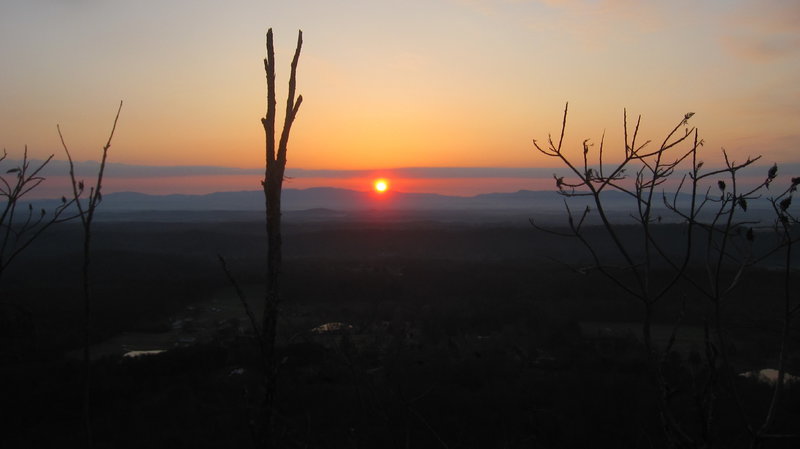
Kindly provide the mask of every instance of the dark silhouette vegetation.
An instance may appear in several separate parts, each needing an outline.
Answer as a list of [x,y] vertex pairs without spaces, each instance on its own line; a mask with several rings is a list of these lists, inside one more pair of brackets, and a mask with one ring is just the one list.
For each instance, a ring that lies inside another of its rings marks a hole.
[[[88,193],[84,199],[83,197],[86,192],[85,180],[78,180],[75,173],[73,160],[60,128],[57,124],[59,138],[69,163],[69,176],[72,189],[71,199],[69,203],[74,205],[77,210],[77,216],[83,229],[82,236],[83,247],[81,269],[81,280],[84,309],[84,352],[83,356],[84,366],[84,393],[83,404],[84,426],[86,434],[86,447],[93,448],[93,436],[91,424],[91,356],[90,349],[92,325],[91,321],[92,303],[90,276],[91,248],[92,226],[97,208],[102,200],[102,183],[108,154],[122,107],[121,100],[113,124],[106,143],[103,148],[95,183],[89,186]],[[61,200],[66,204],[66,198]]]
[[[792,286],[793,269],[792,248],[800,236],[793,227],[798,221],[789,209],[800,178],[792,178],[783,188],[777,186],[778,165],[767,169],[760,183],[744,188],[738,173],[759,160],[760,156],[735,163],[723,149],[724,167],[704,170],[700,150],[703,145],[697,129],[688,124],[694,113],[687,113],[659,144],[640,140],[640,116],[631,129],[626,111],[623,118],[624,144],[622,156],[607,155],[603,137],[597,148],[587,139],[578,151],[571,152],[563,146],[569,107],[565,107],[561,131],[557,141],[551,135],[546,146],[534,145],[540,153],[559,160],[569,171],[567,176],[554,175],[558,191],[569,200],[585,196],[592,202],[581,211],[573,211],[566,200],[568,231],[549,232],[579,240],[593,260],[587,270],[596,270],[638,303],[642,310],[641,334],[649,377],[656,390],[652,397],[663,427],[663,437],[670,447],[727,447],[729,443],[720,443],[728,436],[719,430],[726,419],[740,424],[745,431],[740,438],[749,442],[749,447],[762,447],[776,440],[798,440],[800,436],[777,425],[790,355],[797,352],[792,335],[800,305]],[[738,377],[740,367],[732,360],[736,350],[731,340],[737,333],[734,320],[728,314],[730,296],[739,288],[744,273],[758,262],[776,254],[785,254],[779,293],[761,297],[763,308],[777,308],[770,318],[781,324],[771,329],[779,335],[770,351],[776,375],[766,408],[752,407],[744,401]],[[689,377],[670,366],[675,342],[683,332],[684,311],[673,315],[674,324],[667,345],[654,341],[654,322],[666,302],[677,302],[685,308],[687,303],[697,303],[703,310],[703,350],[692,355]],[[606,198],[609,190],[627,195],[637,240],[622,239],[627,229],[609,218]],[[599,245],[587,239],[584,222],[591,213],[599,216],[610,251],[601,251]],[[677,218],[682,241],[664,240],[655,231],[665,212],[670,222]],[[772,205],[773,219],[765,223],[748,211],[748,205],[760,200]],[[722,406],[736,411],[739,416],[729,417],[719,412]],[[770,239],[766,248],[754,246],[757,231],[759,240]],[[686,413],[685,402],[695,403],[693,413]],[[678,169],[687,166],[685,176],[676,175]],[[680,194],[688,195],[688,200],[678,201]],[[614,254],[619,261],[612,264],[610,254]]]
[[[65,198],[49,212],[46,208],[35,207],[30,203],[24,204],[25,197],[35,190],[45,179],[40,173],[52,159],[53,155],[40,162],[29,161],[27,146],[21,160],[16,164],[8,164],[5,148],[0,160],[5,166],[0,173],[0,196],[2,203],[0,214],[0,282],[2,282],[6,271],[18,257],[52,225],[69,220],[69,214],[65,213],[72,203]],[[0,355],[11,356],[20,351],[25,351],[32,340],[35,330],[35,320],[28,304],[24,301],[15,301],[9,298],[4,289],[0,288],[0,335],[6,344],[0,345]]]
[[[276,336],[276,356],[283,361],[279,373],[275,423],[278,443],[284,446],[335,447],[368,446],[407,447],[463,447],[586,447],[665,447],[659,415],[640,333],[641,312],[623,290],[596,271],[576,240],[562,240],[515,225],[383,220],[371,216],[364,220],[334,223],[294,222],[284,232],[283,298]],[[247,319],[214,254],[224,251],[247,297],[256,297],[263,284],[264,252],[251,243],[267,237],[261,221],[225,223],[96,223],[93,233],[94,294],[108,299],[94,304],[93,425],[96,445],[119,447],[252,445],[250,429],[254,395],[261,384],[261,357]],[[80,225],[71,222],[51,229],[11,269],[5,292],[15,298],[25,298],[38,322],[34,348],[6,363],[3,397],[15,413],[10,447],[83,444],[80,417],[81,348],[79,286],[72,282],[79,274],[80,241],[65,238],[80,233]],[[743,273],[739,288],[728,298],[726,315],[732,324],[732,363],[744,373],[774,366],[774,314],[779,308],[763,299],[781,297],[783,281],[779,258]],[[689,376],[704,352],[705,305],[700,301],[683,304],[681,294],[672,293],[653,322],[654,344],[667,345],[676,317],[682,314],[681,331],[667,360],[672,374]],[[744,433],[735,407],[727,400],[718,409],[719,444],[737,448]],[[743,401],[755,411],[762,407],[771,385],[736,375]],[[797,420],[798,390],[788,383],[775,426],[789,433]],[[663,225],[654,231],[676,244],[684,239],[678,225]],[[170,349],[164,353],[136,358],[121,356],[129,349]],[[587,239],[606,245],[601,228],[588,228]],[[640,235],[631,226],[621,232],[627,242],[636,242]],[[669,266],[653,270],[655,279],[669,279]],[[797,373],[800,360],[789,356],[788,373]],[[325,323],[343,323],[327,332],[313,331]],[[38,269],[56,274],[43,285]],[[771,442],[770,447],[793,447],[791,440]],[[166,336],[163,343],[149,346],[151,336]],[[694,402],[678,403],[690,417]],[[704,268],[693,266],[689,270],[699,277]],[[553,263],[548,257],[572,262],[568,265]],[[252,302],[257,317],[264,306]]]
[[302,96],[295,97],[296,87],[296,70],[302,46],[302,31],[298,32],[297,44],[291,66],[283,128],[277,146],[275,136],[276,104],[275,77],[275,62],[272,29],[267,31],[267,56],[264,60],[267,86],[267,95],[266,116],[261,120],[265,133],[265,150],[266,160],[265,177],[262,183],[265,198],[267,245],[266,289],[262,319],[260,346],[263,350],[264,366],[263,380],[264,384],[263,400],[259,427],[261,444],[268,448],[277,446],[274,421],[279,367],[275,346],[277,335],[277,323],[281,298],[282,246],[281,213],[281,196],[288,151],[288,141],[292,125],[296,117],[303,100]]
[[[41,162],[36,162],[29,160],[27,146],[20,162],[12,166],[6,166],[0,175],[0,198],[2,198],[2,209],[0,213],[0,279],[8,266],[49,227],[69,218],[63,214],[72,203],[65,199],[50,212],[44,209],[34,208],[32,204],[24,204],[24,197],[37,188],[46,179],[39,174],[52,159],[53,155]],[[4,163],[7,159],[8,153],[4,150],[0,159],[0,163]]]
[[297,46],[291,64],[286,107],[283,128],[277,144],[275,136],[276,106],[274,42],[271,28],[266,35],[266,57],[264,61],[267,88],[266,115],[261,120],[265,133],[265,177],[262,182],[266,214],[266,251],[265,290],[262,316],[260,326],[249,304],[245,293],[236,280],[222,255],[218,256],[222,269],[240,300],[254,332],[262,363],[262,382],[258,409],[248,419],[255,445],[270,448],[278,446],[275,433],[276,399],[278,388],[278,374],[280,367],[276,352],[277,326],[281,299],[282,247],[282,212],[281,208],[282,190],[287,159],[288,142],[292,126],[303,100],[302,95],[296,97],[296,71],[302,46],[302,31],[298,32]]

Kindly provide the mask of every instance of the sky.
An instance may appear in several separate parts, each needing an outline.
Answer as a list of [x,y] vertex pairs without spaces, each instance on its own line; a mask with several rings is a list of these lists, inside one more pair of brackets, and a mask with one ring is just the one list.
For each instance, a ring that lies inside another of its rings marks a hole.
[[[298,92],[305,97],[290,137],[287,187],[331,186],[367,190],[375,177],[390,177],[397,190],[467,195],[487,192],[553,188],[552,172],[563,172],[557,161],[535,152],[531,141],[559,131],[566,101],[570,109],[565,144],[576,152],[585,138],[597,142],[604,133],[609,154],[622,148],[623,109],[632,117],[642,116],[641,136],[658,141],[690,111],[705,143],[703,158],[719,165],[722,147],[735,161],[762,154],[764,165],[800,162],[800,2],[789,0],[636,1],[632,0],[362,0],[226,1],[4,0],[0,5],[0,145],[16,160],[27,144],[30,157],[64,159],[55,126],[59,123],[73,155],[79,161],[98,160],[120,100],[125,101],[111,149],[110,161],[127,166],[129,174],[108,179],[106,189],[164,193],[205,193],[223,190],[258,189],[264,162],[264,133],[260,121],[265,109],[264,53],[267,28],[275,32],[279,112],[285,103],[286,85],[298,30],[302,30],[304,42],[298,70]],[[56,192],[61,175],[53,173],[49,189]]]

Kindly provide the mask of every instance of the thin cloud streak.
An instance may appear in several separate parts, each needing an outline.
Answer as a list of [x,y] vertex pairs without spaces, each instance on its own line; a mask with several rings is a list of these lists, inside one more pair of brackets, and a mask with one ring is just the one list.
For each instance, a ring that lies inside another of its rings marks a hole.
[[431,179],[478,178],[518,178],[552,176],[553,168],[530,167],[524,168],[490,167],[405,167],[403,168],[355,170],[307,170],[301,169],[287,170],[288,176],[300,178],[312,177],[333,178],[343,178],[377,176],[391,176],[412,179]]
[[[139,165],[116,163],[107,163],[105,173],[108,178],[149,178],[195,176],[240,175],[263,175],[264,169],[249,169],[215,166],[173,166]],[[41,173],[46,177],[66,175],[69,171],[68,162],[60,160],[52,160]],[[78,176],[93,176],[97,171],[99,165],[96,161],[75,162],[75,171]],[[4,166],[16,166],[20,161],[6,161]],[[37,166],[42,161],[31,161],[31,166]]]
[[[469,179],[492,178],[551,178],[555,172],[561,175],[568,174],[564,167],[402,167],[397,168],[348,170],[287,168],[286,176],[291,179],[321,178],[330,179],[368,178],[373,177],[392,177],[408,179]],[[264,176],[264,169],[215,166],[155,166],[108,163],[105,171],[108,178],[136,179],[189,177],[216,176]],[[52,160],[41,174],[45,177],[65,176],[69,169],[67,161]],[[98,164],[92,161],[75,163],[77,176],[93,175],[97,170]],[[800,163],[785,163],[780,165],[788,170],[800,171]],[[6,161],[5,166],[12,167],[18,165],[20,161]],[[35,166],[42,162],[33,160],[30,165]]]
[[[400,168],[385,168],[350,170],[287,168],[287,178],[329,178],[333,179],[362,178],[373,176],[389,176],[413,179],[492,178],[550,177],[554,171],[554,168],[531,167],[404,167]],[[242,168],[218,166],[157,166],[107,163],[106,174],[109,178],[133,178],[137,179],[171,177],[222,176],[220,175],[264,176],[264,168]],[[69,169],[68,162],[53,159],[42,173],[45,177],[66,175]],[[98,166],[97,162],[89,161],[76,163],[76,172],[80,177],[96,173]],[[7,161],[6,166],[15,166],[20,161]],[[36,165],[42,161],[32,161],[32,165]]]

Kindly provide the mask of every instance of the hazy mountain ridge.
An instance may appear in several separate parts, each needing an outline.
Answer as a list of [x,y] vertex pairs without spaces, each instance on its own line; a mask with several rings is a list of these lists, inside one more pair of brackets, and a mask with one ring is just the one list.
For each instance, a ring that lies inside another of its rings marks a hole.
[[[305,189],[283,189],[282,205],[283,211],[300,211],[318,209],[345,211],[391,210],[503,210],[563,207],[561,196],[552,191],[533,191],[523,190],[513,193],[501,193],[483,194],[470,197],[449,196],[437,194],[392,192],[381,194],[343,189],[322,187]],[[259,211],[265,209],[263,191],[248,191],[218,192],[201,195],[178,194],[154,195],[133,192],[118,192],[105,195],[100,210],[122,212],[149,211]],[[36,207],[51,208],[59,204],[60,200],[36,200],[31,202]]]
[[[579,213],[587,207],[595,209],[592,197],[584,196],[568,198],[555,191],[541,191],[521,190],[510,193],[488,193],[468,197],[452,196],[428,193],[413,193],[391,192],[381,194],[336,188],[321,187],[305,189],[283,189],[282,207],[287,216],[300,219],[321,220],[357,216],[364,217],[374,213],[403,219],[472,220],[479,218],[505,219],[511,216],[522,218],[534,217],[539,221],[545,219],[560,222],[566,218],[565,201],[574,213]],[[151,219],[157,221],[206,221],[216,219],[252,219],[265,211],[263,191],[245,191],[219,192],[201,195],[182,194],[154,195],[132,192],[118,192],[105,195],[97,214],[99,219],[128,220]],[[602,200],[607,213],[616,219],[630,220],[634,203],[629,195],[615,190],[602,193]],[[656,215],[663,215],[666,221],[680,221],[678,217],[665,209],[662,194],[654,198]],[[62,203],[60,199],[30,201],[34,209],[53,210]],[[750,205],[751,211],[763,218],[768,215],[768,202],[764,200]],[[683,194],[678,197],[679,206],[688,207],[689,195]],[[589,218],[592,223],[598,216],[593,213]],[[709,215],[710,205],[702,216]],[[218,214],[225,212],[225,218]]]

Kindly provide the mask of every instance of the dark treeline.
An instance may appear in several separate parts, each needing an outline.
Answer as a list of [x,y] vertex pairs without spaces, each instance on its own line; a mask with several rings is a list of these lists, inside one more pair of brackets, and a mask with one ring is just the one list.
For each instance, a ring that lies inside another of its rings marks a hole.
[[[431,222],[368,221],[341,223],[298,222],[285,230],[284,300],[277,342],[281,357],[278,430],[284,447],[663,447],[658,412],[649,397],[655,393],[647,375],[637,325],[641,318],[640,306],[592,268],[589,258],[576,242],[515,225]],[[98,223],[95,232],[95,344],[127,332],[167,334],[188,310],[209,309],[209,299],[224,297],[239,320],[213,319],[202,329],[183,328],[180,335],[197,337],[157,355],[126,359],[119,353],[100,356],[94,363],[93,425],[96,447],[248,447],[259,358],[243,313],[215,258],[224,253],[245,287],[261,282],[263,227],[260,223]],[[80,229],[67,223],[42,236],[6,275],[5,297],[31,311],[31,325],[4,336],[3,403],[13,413],[6,447],[82,446],[79,406],[80,364],[70,353],[81,346],[79,285],[75,284],[80,248],[73,235]],[[742,372],[769,367],[774,360],[774,295],[781,295],[781,274],[766,264],[748,271],[729,302],[735,361]],[[680,338],[666,364],[677,382],[690,382],[702,345],[702,327],[709,309],[699,297],[677,295],[657,310],[656,322],[666,329],[659,344],[664,346],[674,323],[681,321]],[[731,407],[720,407],[716,432],[721,445],[736,447],[743,432]],[[793,432],[799,419],[799,390],[789,383],[775,428]],[[755,410],[764,408],[769,386],[740,375],[745,404]],[[680,226],[665,225],[656,231],[666,238],[680,238]],[[792,357],[789,373],[798,373],[800,358]],[[776,440],[771,447],[793,447],[792,440]],[[690,417],[695,406],[688,402],[682,405]],[[313,330],[326,323],[340,323],[323,330]],[[698,265],[690,274],[705,275]]]

